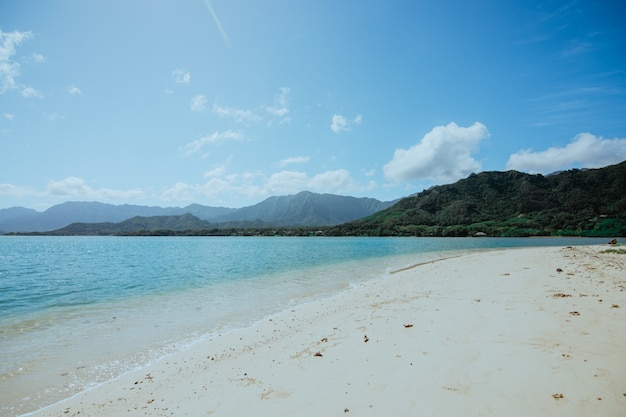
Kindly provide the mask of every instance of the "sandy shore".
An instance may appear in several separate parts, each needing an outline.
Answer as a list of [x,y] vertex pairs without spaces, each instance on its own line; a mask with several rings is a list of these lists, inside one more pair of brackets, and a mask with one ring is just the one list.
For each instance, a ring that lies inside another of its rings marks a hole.
[[154,364],[33,414],[37,416],[379,416],[624,416],[626,412],[626,255],[600,253],[609,246],[588,247],[515,249],[476,253],[415,266],[379,280],[367,282],[341,294],[273,316],[249,328],[201,342]]

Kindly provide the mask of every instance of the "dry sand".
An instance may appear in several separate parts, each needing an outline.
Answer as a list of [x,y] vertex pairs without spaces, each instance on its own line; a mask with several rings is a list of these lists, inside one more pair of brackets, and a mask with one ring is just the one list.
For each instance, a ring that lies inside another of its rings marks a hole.
[[206,340],[139,371],[131,373],[38,412],[36,416],[412,416],[626,416],[626,255],[600,253],[609,246],[514,249],[475,253],[416,266],[377,280],[367,282],[340,294],[281,313],[245,329]]

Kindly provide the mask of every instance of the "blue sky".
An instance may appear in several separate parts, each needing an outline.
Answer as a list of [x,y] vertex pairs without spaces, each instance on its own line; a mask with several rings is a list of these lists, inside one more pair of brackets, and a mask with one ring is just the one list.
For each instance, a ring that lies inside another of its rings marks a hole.
[[23,206],[41,210],[64,201],[101,201],[116,204],[183,206],[191,203],[235,207],[255,204],[270,196],[293,194],[303,190],[390,200],[463,178],[474,172],[513,169],[537,174],[576,167],[601,167],[626,160],[626,11],[619,1],[518,1],[510,0],[444,1],[392,0],[366,1],[225,0],[161,1],[151,0],[59,1],[7,0],[0,3],[0,208]]

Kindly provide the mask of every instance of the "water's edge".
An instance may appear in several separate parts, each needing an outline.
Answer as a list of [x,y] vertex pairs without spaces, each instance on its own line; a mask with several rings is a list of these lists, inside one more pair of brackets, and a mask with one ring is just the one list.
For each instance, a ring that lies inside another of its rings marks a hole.
[[[340,242],[345,252],[336,259],[321,259],[314,262],[298,262],[266,272],[205,285],[185,286],[141,295],[68,306],[55,306],[44,313],[24,314],[36,322],[29,328],[17,319],[18,315],[0,316],[0,350],[4,358],[27,358],[23,363],[4,363],[0,381],[0,391],[4,392],[0,412],[9,416],[26,415],[134,371],[215,335],[251,326],[273,314],[341,292],[360,282],[375,279],[429,262],[478,250],[531,246],[550,246],[606,243],[607,239],[596,240],[582,239],[537,239],[494,241],[488,239],[456,240],[449,250],[439,241],[427,242],[432,246],[424,247],[409,239],[398,238],[378,242],[389,245],[399,245],[386,253],[373,250],[378,244],[370,238],[362,241]],[[279,242],[278,246],[287,243],[281,256],[293,249],[291,243],[303,244],[302,251],[322,250],[319,241],[309,244],[314,238],[288,238],[296,241]],[[262,240],[242,249],[246,251],[254,249],[256,256],[265,256],[274,249],[272,240]],[[201,260],[179,260],[174,276],[192,274]],[[140,263],[121,267],[131,268],[139,274],[148,267]],[[239,259],[242,248],[234,247],[229,256]],[[2,286],[5,270],[0,267],[0,292],[6,289]],[[41,324],[44,315],[50,322]],[[89,356],[89,352],[96,353],[97,359]],[[76,243],[70,239],[61,245]],[[253,256],[248,266],[254,268]],[[359,250],[366,252],[366,256],[358,255]],[[334,244],[332,238],[323,242]]]

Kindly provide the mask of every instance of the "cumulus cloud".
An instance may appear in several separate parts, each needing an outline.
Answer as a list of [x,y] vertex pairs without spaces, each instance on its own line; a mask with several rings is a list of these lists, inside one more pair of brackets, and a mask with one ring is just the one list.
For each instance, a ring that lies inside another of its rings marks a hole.
[[441,183],[453,182],[481,169],[481,164],[473,158],[472,154],[477,151],[480,142],[489,137],[489,132],[483,124],[477,122],[468,127],[461,127],[454,123],[450,123],[446,126],[437,126],[428,133],[415,145],[407,149],[396,149],[392,160],[383,167],[385,177],[396,182],[420,180],[426,180]]
[[351,126],[356,125],[360,125],[362,121],[362,115],[357,115],[354,119],[350,120],[341,115],[333,115],[332,119],[331,128],[335,133],[339,133],[343,131],[351,131]]
[[174,79],[175,83],[188,85],[190,82],[190,77],[191,79],[190,73],[185,71],[181,69],[175,69],[172,73],[172,78]]
[[253,112],[249,110],[238,109],[220,106],[215,102],[212,109],[215,114],[221,117],[233,119],[236,123],[253,122],[257,122],[262,120],[262,118]]
[[196,140],[185,145],[182,150],[184,154],[189,155],[198,152],[205,146],[209,144],[220,144],[226,141],[231,140],[243,140],[244,136],[240,133],[230,130],[222,132],[215,132],[209,135],[200,138]]
[[205,96],[203,95],[196,95],[191,99],[190,104],[190,108],[192,111],[199,112],[203,112],[207,109],[205,105],[207,100]]
[[626,138],[607,139],[595,136],[589,133],[580,133],[570,143],[562,147],[552,147],[543,151],[534,151],[530,149],[522,150],[510,156],[505,168],[534,173],[548,173],[577,166],[585,168],[597,168],[621,162],[626,160]]
[[77,197],[97,200],[128,199],[142,198],[146,195],[140,190],[117,190],[106,188],[95,189],[86,184],[84,180],[80,178],[71,176],[59,181],[49,181],[44,194],[52,196],[69,197]]
[[299,164],[308,162],[311,158],[308,156],[301,156],[299,157],[290,157],[282,160],[277,163],[277,166],[282,167],[293,164]]

